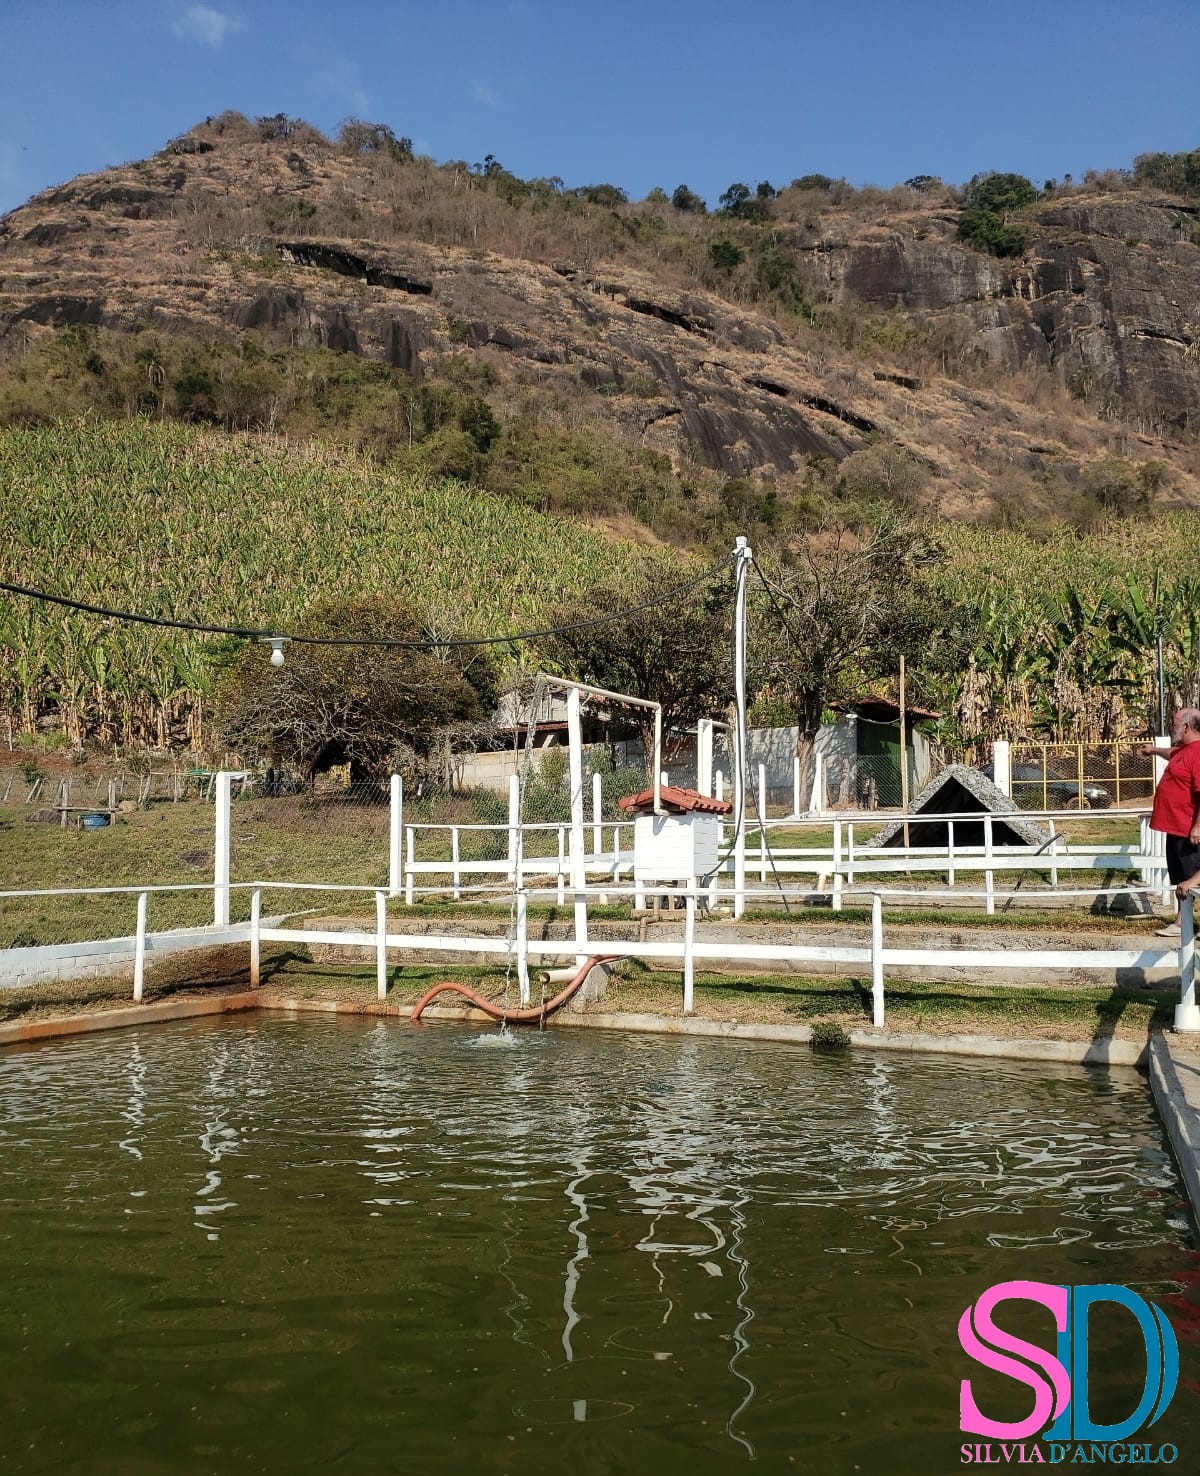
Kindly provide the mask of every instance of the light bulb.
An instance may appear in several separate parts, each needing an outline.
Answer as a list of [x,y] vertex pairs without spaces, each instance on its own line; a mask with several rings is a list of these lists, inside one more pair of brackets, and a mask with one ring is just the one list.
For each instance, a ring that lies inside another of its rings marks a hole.
[[276,668],[282,667],[285,662],[285,657],[282,638],[271,638],[270,643],[272,648],[269,660],[271,665]]

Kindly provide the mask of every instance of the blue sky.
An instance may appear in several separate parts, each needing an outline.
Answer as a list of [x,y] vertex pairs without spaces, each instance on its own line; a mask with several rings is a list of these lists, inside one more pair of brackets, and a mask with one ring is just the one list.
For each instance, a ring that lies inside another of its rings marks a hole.
[[489,152],[522,177],[558,175],[569,185],[611,181],[638,198],[652,187],[686,183],[712,203],[733,180],[781,184],[810,171],[886,186],[922,172],[959,182],[987,169],[1015,170],[1036,179],[1126,164],[1139,152],[1200,147],[1196,62],[1200,54],[1200,0],[792,0],[610,1],[582,6],[569,0],[442,0],[438,3],[245,0],[0,0],[0,213],[76,174],[149,154],[205,116],[232,108],[253,116],[283,111],[331,132],[348,114],[387,124],[435,159],[479,161]]

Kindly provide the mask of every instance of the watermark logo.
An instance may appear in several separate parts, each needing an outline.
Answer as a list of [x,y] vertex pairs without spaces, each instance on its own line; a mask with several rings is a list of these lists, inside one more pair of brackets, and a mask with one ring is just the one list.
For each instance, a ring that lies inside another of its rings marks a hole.
[[[983,1437],[988,1441],[1022,1442],[1034,1436],[1051,1443],[1049,1460],[1079,1462],[1090,1447],[1102,1461],[1102,1448],[1117,1446],[1156,1423],[1169,1406],[1178,1382],[1179,1358],[1175,1333],[1161,1310],[1124,1286],[1106,1285],[1068,1287],[1032,1281],[1006,1281],[988,1288],[962,1315],[957,1330],[963,1350],[977,1363],[1026,1386],[1033,1393],[1033,1411],[1023,1420],[1003,1422],[989,1418],[978,1406],[969,1377],[960,1384],[960,1430]],[[1135,1355],[1130,1359],[1131,1377],[1143,1376],[1141,1395],[1129,1417],[1106,1425],[1092,1418],[1089,1394],[1089,1313],[1095,1305],[1106,1302],[1118,1305],[1132,1317],[1140,1331],[1144,1354],[1144,1374]],[[1037,1303],[1050,1311],[1057,1336],[1054,1354],[997,1326],[992,1315],[1003,1302],[1022,1301]],[[1170,1463],[1176,1456],[1175,1447],[1127,1445],[1115,1459],[1135,1463]],[[1012,1460],[1013,1456],[981,1454],[986,1447],[963,1445],[963,1461]],[[1036,1446],[1032,1455],[1024,1446],[1018,1460],[1044,1462],[1048,1457]],[[1065,1446],[1076,1446],[1069,1458]]]

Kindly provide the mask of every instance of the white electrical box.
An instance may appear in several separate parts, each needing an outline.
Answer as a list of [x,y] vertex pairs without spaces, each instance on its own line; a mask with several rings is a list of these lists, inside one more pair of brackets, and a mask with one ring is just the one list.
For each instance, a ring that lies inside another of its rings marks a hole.
[[636,815],[634,823],[634,877],[636,881],[659,882],[690,882],[713,872],[718,864],[720,835],[719,816],[709,813],[690,812],[681,814],[666,813],[661,815],[648,814]]

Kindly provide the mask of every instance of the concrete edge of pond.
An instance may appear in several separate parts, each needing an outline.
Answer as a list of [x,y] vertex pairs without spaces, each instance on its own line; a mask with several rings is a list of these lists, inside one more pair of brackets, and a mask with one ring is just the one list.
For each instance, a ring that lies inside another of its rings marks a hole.
[[262,1003],[260,995],[255,992],[244,991],[213,996],[167,1000],[71,1015],[0,1023],[0,1046],[33,1042],[53,1038],[260,1008]]
[[1194,1216],[1200,1223],[1200,1058],[1188,1056],[1173,1048],[1168,1036],[1156,1036],[1151,1040],[1149,1054],[1149,1077],[1155,1104],[1163,1121],[1192,1206]]

